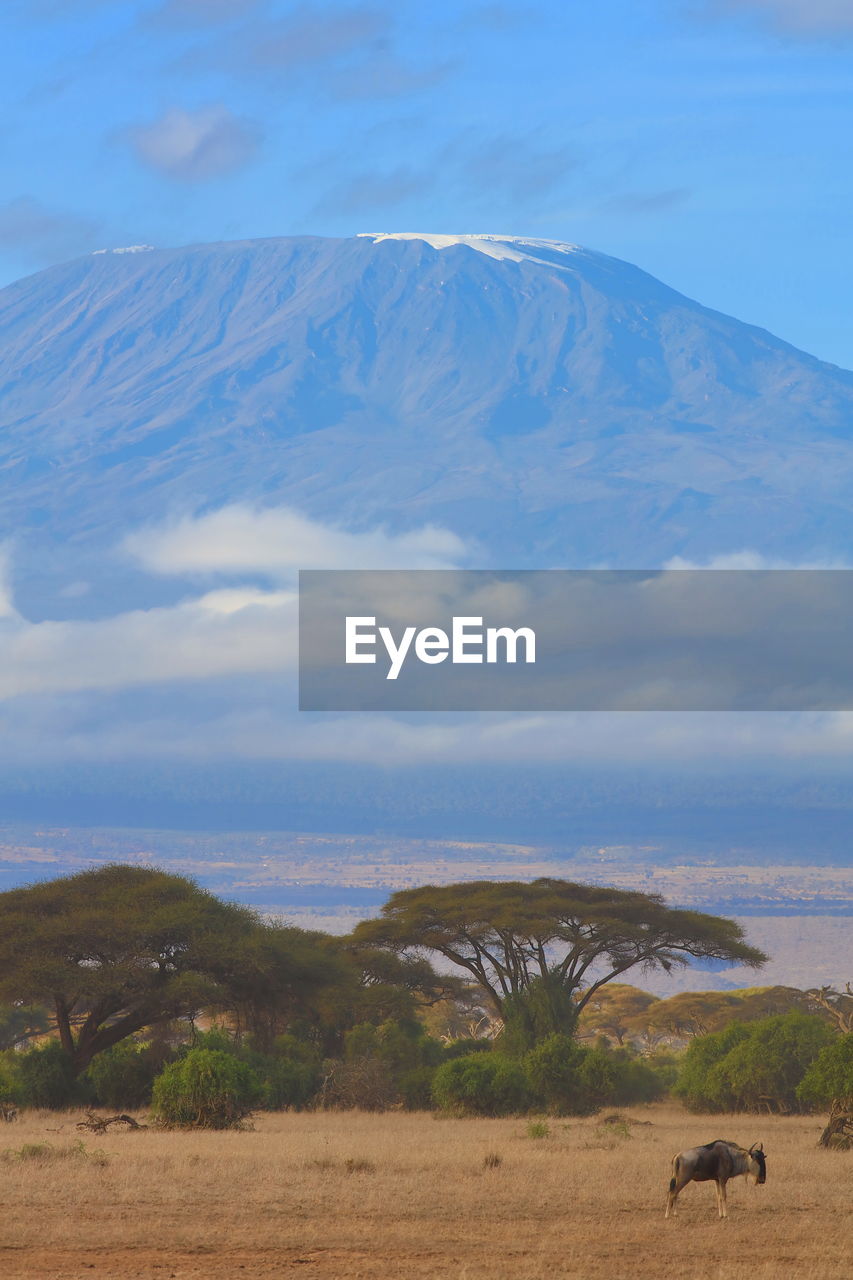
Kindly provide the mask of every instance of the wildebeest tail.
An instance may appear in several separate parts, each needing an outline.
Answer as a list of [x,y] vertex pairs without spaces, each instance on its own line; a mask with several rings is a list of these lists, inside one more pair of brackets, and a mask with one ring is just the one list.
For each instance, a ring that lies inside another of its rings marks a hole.
[[677,1178],[679,1171],[679,1155],[676,1155],[673,1159],[672,1167],[673,1169],[673,1175],[670,1180],[669,1187],[670,1193],[675,1192],[677,1184]]
[[676,1188],[676,1179],[674,1176],[670,1179],[669,1188],[669,1192],[674,1192]]

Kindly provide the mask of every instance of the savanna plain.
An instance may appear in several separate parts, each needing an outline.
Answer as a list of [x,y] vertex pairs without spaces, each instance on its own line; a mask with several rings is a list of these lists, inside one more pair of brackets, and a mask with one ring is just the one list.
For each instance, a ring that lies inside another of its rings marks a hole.
[[[853,1154],[819,1149],[820,1117],[696,1116],[670,1104],[625,1109],[619,1119],[435,1119],[431,1113],[265,1112],[248,1132],[109,1131],[103,1137],[77,1131],[81,1113],[27,1112],[0,1132],[0,1274],[7,1280],[104,1276],[123,1280],[284,1276],[292,1273],[326,1279],[443,1277],[452,1280],[548,1280],[555,1276],[602,1280],[776,1280],[846,1280],[853,1272]],[[742,1177],[729,1185],[729,1219],[718,1221],[712,1184],[691,1185],[681,1194],[678,1218],[663,1221],[671,1158],[678,1149],[720,1137],[746,1144],[761,1140],[768,1154],[766,1186],[748,1186]]]

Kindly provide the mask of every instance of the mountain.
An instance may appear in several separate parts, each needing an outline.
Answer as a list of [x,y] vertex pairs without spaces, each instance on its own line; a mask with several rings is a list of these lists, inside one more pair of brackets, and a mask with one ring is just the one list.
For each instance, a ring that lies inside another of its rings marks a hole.
[[19,546],[23,590],[37,609],[73,573],[101,571],[117,590],[123,579],[108,558],[122,532],[170,513],[236,501],[292,504],[307,514],[359,530],[381,523],[397,531],[434,521],[479,544],[479,564],[654,566],[677,554],[697,558],[749,548],[787,559],[846,554],[853,506],[853,374],[814,359],[762,330],[702,307],[628,263],[569,244],[495,236],[376,235],[337,239],[302,237],[100,253],[28,277],[0,291],[0,526]]

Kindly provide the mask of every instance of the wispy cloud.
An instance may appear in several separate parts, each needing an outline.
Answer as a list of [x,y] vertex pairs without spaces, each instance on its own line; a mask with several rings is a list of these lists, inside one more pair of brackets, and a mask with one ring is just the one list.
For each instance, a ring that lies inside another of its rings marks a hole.
[[12,16],[23,17],[28,20],[73,20],[79,16],[94,12],[105,7],[112,0],[11,0],[10,9]]
[[422,195],[434,186],[433,178],[426,172],[402,167],[387,173],[371,172],[357,174],[333,186],[316,205],[313,212],[317,215],[332,214],[358,214],[396,208],[411,198]]
[[147,20],[156,24],[178,27],[200,27],[245,19],[247,15],[261,7],[262,0],[165,0],[160,6],[145,16]]
[[[288,89],[318,91],[341,101],[395,99],[431,88],[449,75],[455,64],[451,61],[421,64],[401,57],[395,47],[396,25],[393,8],[381,5],[320,5],[300,4],[281,17],[263,6],[235,29],[193,47],[179,61],[183,71],[214,71],[256,81],[259,75],[275,83],[280,92],[284,72]],[[175,5],[201,4],[203,0],[170,0],[170,13]],[[177,11],[172,13],[172,26],[177,20]]]
[[100,234],[100,225],[97,221],[71,212],[52,209],[31,196],[19,196],[0,207],[0,247],[18,252],[26,261],[39,265],[51,263],[89,251],[95,247]]
[[[532,204],[559,188],[576,167],[577,161],[570,147],[544,145],[525,136],[507,135],[484,137],[468,132],[457,138],[417,166],[411,164],[388,170],[371,169],[349,173],[326,191],[313,208],[313,214],[352,214],[391,211],[413,198],[434,192],[440,183],[444,192],[453,191],[466,203],[487,207],[491,214],[524,211]],[[341,154],[330,158],[325,168],[346,164],[346,157]],[[313,165],[304,174],[315,179],[321,166]]]
[[245,51],[255,66],[279,69],[303,68],[307,65],[327,61],[352,52],[379,47],[391,34],[392,18],[389,10],[375,6],[325,7],[321,10],[315,5],[302,5],[278,22],[266,20],[257,31],[251,31]]
[[652,214],[674,208],[683,204],[690,198],[691,192],[689,188],[678,187],[651,193],[628,192],[613,196],[603,203],[602,211],[607,213],[632,214]]
[[516,135],[501,135],[481,141],[464,139],[449,149],[448,156],[455,162],[459,182],[491,203],[496,195],[518,206],[550,192],[561,183],[578,162],[568,146],[548,147],[529,137]]
[[344,100],[399,98],[432,88],[446,78],[454,70],[455,63],[448,61],[435,65],[419,68],[404,62],[389,51],[384,51],[360,63],[338,72],[329,83],[335,97]]
[[519,4],[512,5],[501,3],[484,3],[473,9],[466,17],[466,21],[472,25],[499,32],[515,28],[529,21],[534,21],[541,16],[534,8]]
[[778,30],[805,35],[828,35],[846,33],[853,34],[853,5],[850,0],[708,0],[711,12],[718,14],[737,14],[741,13],[759,18]]
[[235,115],[223,106],[209,106],[192,112],[174,107],[149,124],[136,127],[126,134],[138,158],[148,166],[173,179],[189,182],[206,181],[234,171],[246,165],[256,153],[260,140],[260,130],[256,124]]

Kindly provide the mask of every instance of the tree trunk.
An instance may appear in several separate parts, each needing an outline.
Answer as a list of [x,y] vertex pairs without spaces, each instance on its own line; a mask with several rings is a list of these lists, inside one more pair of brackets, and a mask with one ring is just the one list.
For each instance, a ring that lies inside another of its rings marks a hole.
[[75,1045],[70,1022],[70,1014],[62,997],[56,996],[54,1000],[58,1030],[63,1050],[73,1059],[75,1054]]

